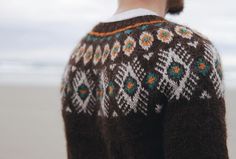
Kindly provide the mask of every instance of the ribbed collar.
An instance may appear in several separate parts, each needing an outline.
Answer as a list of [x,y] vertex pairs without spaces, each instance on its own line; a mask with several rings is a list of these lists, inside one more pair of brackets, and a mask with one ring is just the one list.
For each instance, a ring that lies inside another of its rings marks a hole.
[[154,15],[144,15],[140,16],[137,16],[121,20],[117,21],[109,22],[101,22],[96,25],[95,25],[91,31],[92,32],[106,33],[107,32],[117,32],[117,30],[124,30],[135,27],[143,25],[146,25],[152,23],[157,23],[166,22],[167,20],[160,16]]
[[102,22],[112,22],[119,21],[132,18],[140,16],[149,15],[154,15],[159,16],[158,14],[150,10],[143,8],[135,8],[137,9],[133,9],[129,10],[119,13],[114,14],[113,16]]

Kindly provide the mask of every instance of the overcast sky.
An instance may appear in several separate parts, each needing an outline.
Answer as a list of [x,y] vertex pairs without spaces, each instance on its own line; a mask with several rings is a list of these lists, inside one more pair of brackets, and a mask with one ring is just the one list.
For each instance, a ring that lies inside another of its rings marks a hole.
[[[98,22],[110,17],[115,12],[116,6],[116,0],[0,0],[0,60],[13,59],[24,59],[51,60],[53,59],[61,61],[65,61],[65,57],[68,57],[71,51],[82,35],[83,35],[92,28],[92,26]],[[233,53],[236,47],[236,11],[235,7],[236,3],[234,0],[186,0],[185,10],[181,16],[176,16],[172,17],[168,16],[166,18],[189,26],[201,32],[209,37],[217,46],[222,53]]]

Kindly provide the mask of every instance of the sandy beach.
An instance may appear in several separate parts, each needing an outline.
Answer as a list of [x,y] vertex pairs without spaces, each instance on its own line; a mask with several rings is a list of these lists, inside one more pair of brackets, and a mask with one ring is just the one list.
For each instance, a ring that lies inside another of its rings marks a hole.
[[[0,128],[1,132],[0,139],[0,159],[66,159],[66,153],[62,119],[60,112],[59,88],[55,86],[0,86]],[[236,108],[233,106],[236,101],[236,89],[227,89],[226,92],[227,116],[228,136],[228,143],[230,158],[236,158],[236,152],[232,150],[236,147],[236,128],[235,124],[236,120]]]

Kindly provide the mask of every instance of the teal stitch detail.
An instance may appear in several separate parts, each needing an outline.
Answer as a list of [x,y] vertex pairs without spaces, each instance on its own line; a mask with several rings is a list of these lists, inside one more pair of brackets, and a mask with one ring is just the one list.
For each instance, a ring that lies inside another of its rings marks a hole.
[[154,25],[154,26],[158,26],[158,27],[162,25],[161,23],[157,23],[155,24]]
[[131,30],[127,30],[123,32],[126,34],[129,34],[134,31]]
[[148,25],[143,25],[145,26],[141,26],[140,29],[143,30],[147,29]]
[[107,38],[108,41],[112,39],[112,36],[110,36],[108,37]]
[[101,38],[100,40],[101,42],[105,40],[105,38]]
[[117,38],[119,38],[121,34],[122,33],[118,33],[114,36]]
[[90,41],[91,40],[91,36],[89,34],[86,38],[87,41]]

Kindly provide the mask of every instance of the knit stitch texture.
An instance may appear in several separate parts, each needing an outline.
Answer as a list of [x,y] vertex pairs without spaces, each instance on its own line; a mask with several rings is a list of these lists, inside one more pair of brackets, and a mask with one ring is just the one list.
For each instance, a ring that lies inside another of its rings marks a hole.
[[64,122],[65,138],[66,138],[68,159],[196,159],[228,159],[226,123],[225,118],[225,87],[220,55],[212,43],[205,37],[199,33],[185,26],[174,23],[156,15],[146,15],[115,22],[99,23],[80,40],[71,55],[65,69],[61,85],[61,99],[62,105],[61,110]]

